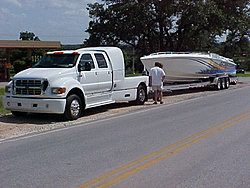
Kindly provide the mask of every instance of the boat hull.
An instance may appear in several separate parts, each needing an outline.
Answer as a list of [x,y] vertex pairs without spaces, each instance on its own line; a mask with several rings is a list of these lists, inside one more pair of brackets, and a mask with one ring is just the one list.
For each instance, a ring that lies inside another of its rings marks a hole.
[[141,60],[148,72],[154,65],[156,61],[157,62],[161,63],[166,74],[164,82],[167,83],[185,83],[202,81],[209,78],[213,76],[221,75],[236,76],[236,64],[232,60],[223,57],[216,54],[216,58],[211,56],[210,54],[202,55],[204,54],[197,54],[191,53],[193,54],[150,54],[152,55],[142,57]]

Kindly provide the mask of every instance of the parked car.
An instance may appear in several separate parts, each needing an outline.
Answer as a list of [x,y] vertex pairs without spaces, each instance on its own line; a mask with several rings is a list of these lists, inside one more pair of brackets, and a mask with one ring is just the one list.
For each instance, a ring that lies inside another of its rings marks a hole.
[[243,74],[245,73],[245,70],[243,69],[236,69],[236,73]]

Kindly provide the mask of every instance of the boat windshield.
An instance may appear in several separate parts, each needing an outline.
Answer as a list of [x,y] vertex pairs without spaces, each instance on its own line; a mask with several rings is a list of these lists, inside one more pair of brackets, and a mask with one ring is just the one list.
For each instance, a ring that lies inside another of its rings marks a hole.
[[35,68],[70,68],[76,65],[76,61],[79,55],[77,54],[46,54],[40,61],[33,66]]

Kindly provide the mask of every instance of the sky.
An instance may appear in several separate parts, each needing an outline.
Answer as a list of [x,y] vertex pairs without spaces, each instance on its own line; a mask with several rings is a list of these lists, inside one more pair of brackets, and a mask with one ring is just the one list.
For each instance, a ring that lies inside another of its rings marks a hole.
[[59,41],[63,44],[82,44],[85,38],[88,38],[88,33],[85,32],[88,26],[90,19],[88,14],[87,5],[90,3],[101,2],[101,0],[0,0],[0,40],[19,40],[20,32],[33,32],[42,41]]

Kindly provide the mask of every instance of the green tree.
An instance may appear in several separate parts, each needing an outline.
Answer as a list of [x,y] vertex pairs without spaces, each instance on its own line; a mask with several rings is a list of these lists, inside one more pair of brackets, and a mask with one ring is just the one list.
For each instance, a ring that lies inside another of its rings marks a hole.
[[[158,51],[182,51],[205,50],[210,50],[217,46],[218,37],[227,34],[226,43],[233,44],[240,41],[245,37],[250,28],[249,13],[249,0],[177,0],[111,0],[109,1],[103,0],[103,3],[99,3],[89,4],[88,10],[91,20],[87,32],[91,35],[84,43],[88,45],[110,45],[127,44],[133,46],[141,54],[146,54]],[[227,53],[228,50],[224,44],[223,54]]]
[[33,32],[29,32],[27,31],[25,32],[20,32],[20,36],[19,39],[24,40],[35,41],[39,41],[41,40],[37,37],[39,36],[36,36]]

